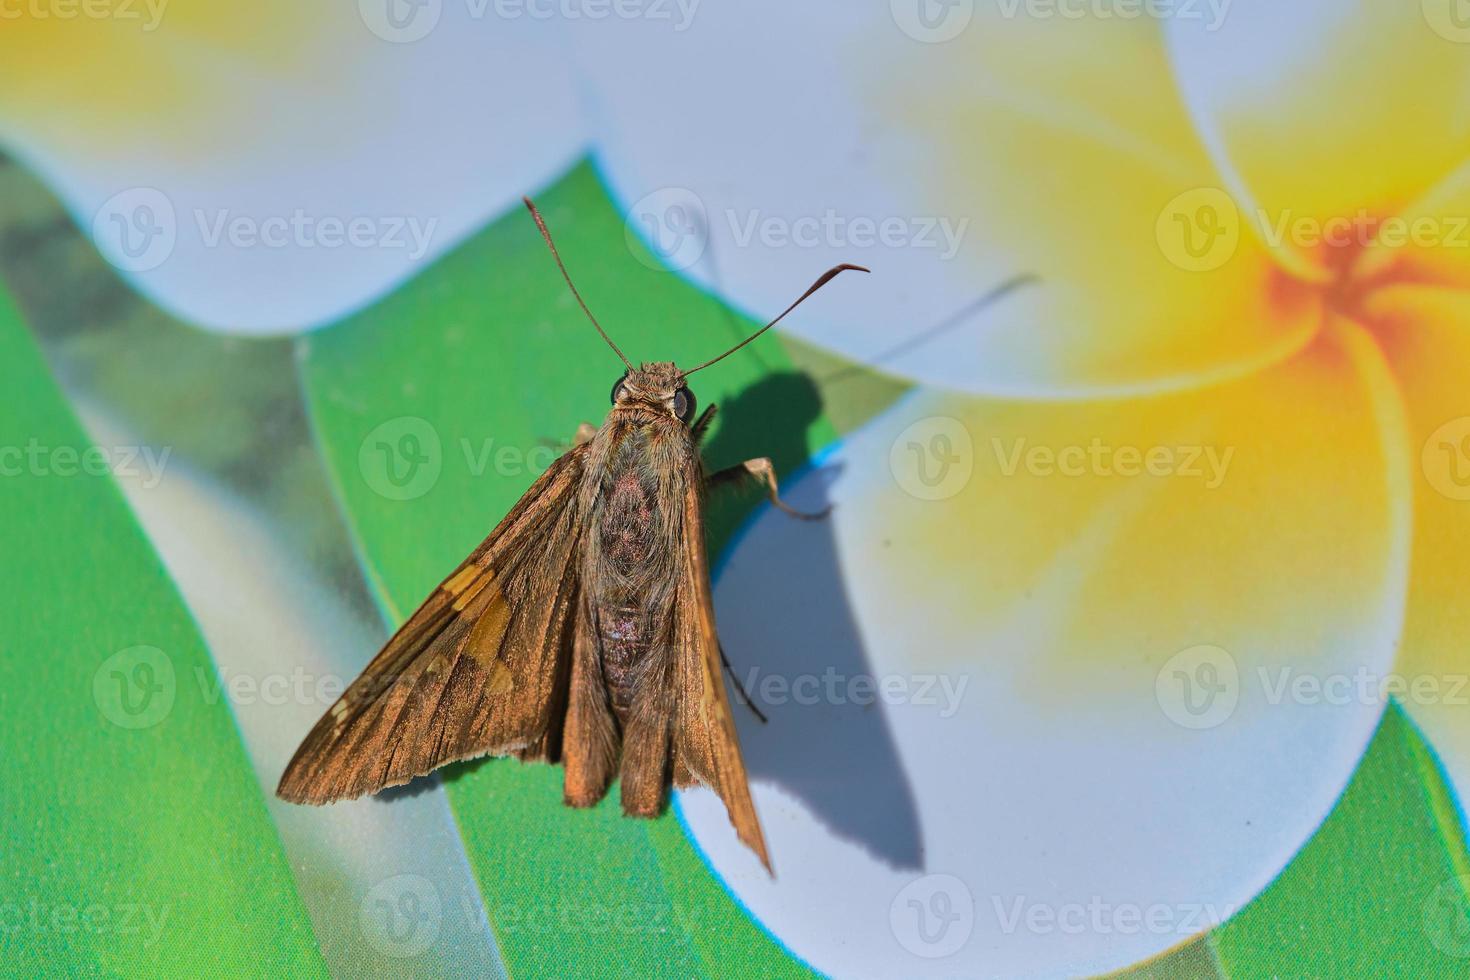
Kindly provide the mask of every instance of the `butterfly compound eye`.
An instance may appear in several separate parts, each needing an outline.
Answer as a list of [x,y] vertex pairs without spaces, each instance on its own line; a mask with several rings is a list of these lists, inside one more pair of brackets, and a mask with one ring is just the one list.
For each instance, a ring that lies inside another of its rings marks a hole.
[[619,394],[623,391],[626,374],[616,381],[612,387],[610,396],[612,404],[616,405],[619,399]]
[[696,399],[692,392],[686,388],[680,388],[674,393],[673,402],[674,413],[684,423],[689,423],[694,413],[696,406]]

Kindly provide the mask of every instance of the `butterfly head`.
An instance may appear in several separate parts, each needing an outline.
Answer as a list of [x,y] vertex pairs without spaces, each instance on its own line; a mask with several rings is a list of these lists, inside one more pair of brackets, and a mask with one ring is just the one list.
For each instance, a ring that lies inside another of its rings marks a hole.
[[614,406],[638,406],[671,415],[687,425],[692,421],[697,405],[695,397],[685,384],[684,375],[672,362],[651,362],[636,368],[631,367],[613,385],[611,399]]

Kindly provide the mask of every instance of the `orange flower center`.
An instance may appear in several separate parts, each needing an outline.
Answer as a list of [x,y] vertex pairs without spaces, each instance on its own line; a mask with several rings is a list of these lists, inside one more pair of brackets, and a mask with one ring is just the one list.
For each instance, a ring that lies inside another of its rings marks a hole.
[[1309,244],[1294,243],[1314,275],[1305,275],[1277,266],[1272,289],[1281,299],[1296,302],[1305,300],[1319,302],[1327,314],[1342,316],[1369,327],[1378,326],[1370,311],[1371,299],[1376,292],[1394,285],[1429,280],[1425,272],[1409,260],[1409,245],[1404,239],[1403,225],[1392,218],[1358,216],[1327,221]]

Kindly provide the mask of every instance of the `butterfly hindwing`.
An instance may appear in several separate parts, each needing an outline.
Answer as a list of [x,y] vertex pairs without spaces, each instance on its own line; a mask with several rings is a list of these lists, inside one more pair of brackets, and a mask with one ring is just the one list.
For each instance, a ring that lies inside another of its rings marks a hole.
[[675,607],[673,629],[678,651],[675,667],[676,707],[673,774],[675,785],[686,786],[698,781],[712,788],[721,799],[740,840],[755,852],[769,872],[771,868],[762,830],[753,805],[730,705],[723,683],[720,647],[716,633],[702,518],[701,480],[691,478],[683,496],[685,548]]

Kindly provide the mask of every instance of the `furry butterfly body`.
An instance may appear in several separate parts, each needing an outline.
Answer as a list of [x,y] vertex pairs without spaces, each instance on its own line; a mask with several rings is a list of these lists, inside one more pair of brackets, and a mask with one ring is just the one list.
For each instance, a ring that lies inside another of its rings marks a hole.
[[[770,868],[764,837],[755,812],[723,682],[704,542],[703,505],[707,490],[743,479],[762,480],[774,504],[792,513],[780,500],[770,460],[758,459],[707,475],[698,446],[714,415],[713,405],[695,420],[695,400],[685,378],[719,358],[684,372],[668,361],[633,366],[598,327],[628,369],[613,388],[613,405],[601,427],[583,426],[572,449],[556,460],[481,544],[436,588],[307,735],[282,776],[277,795],[292,802],[323,804],[402,784],[453,761],[492,754],[563,765],[565,803],[579,808],[596,804],[619,778],[622,808],[630,816],[651,817],[662,812],[670,786],[707,785],[722,798],[739,838]],[[843,269],[841,265],[818,280],[789,310]],[[549,233],[531,208],[555,256]]]

